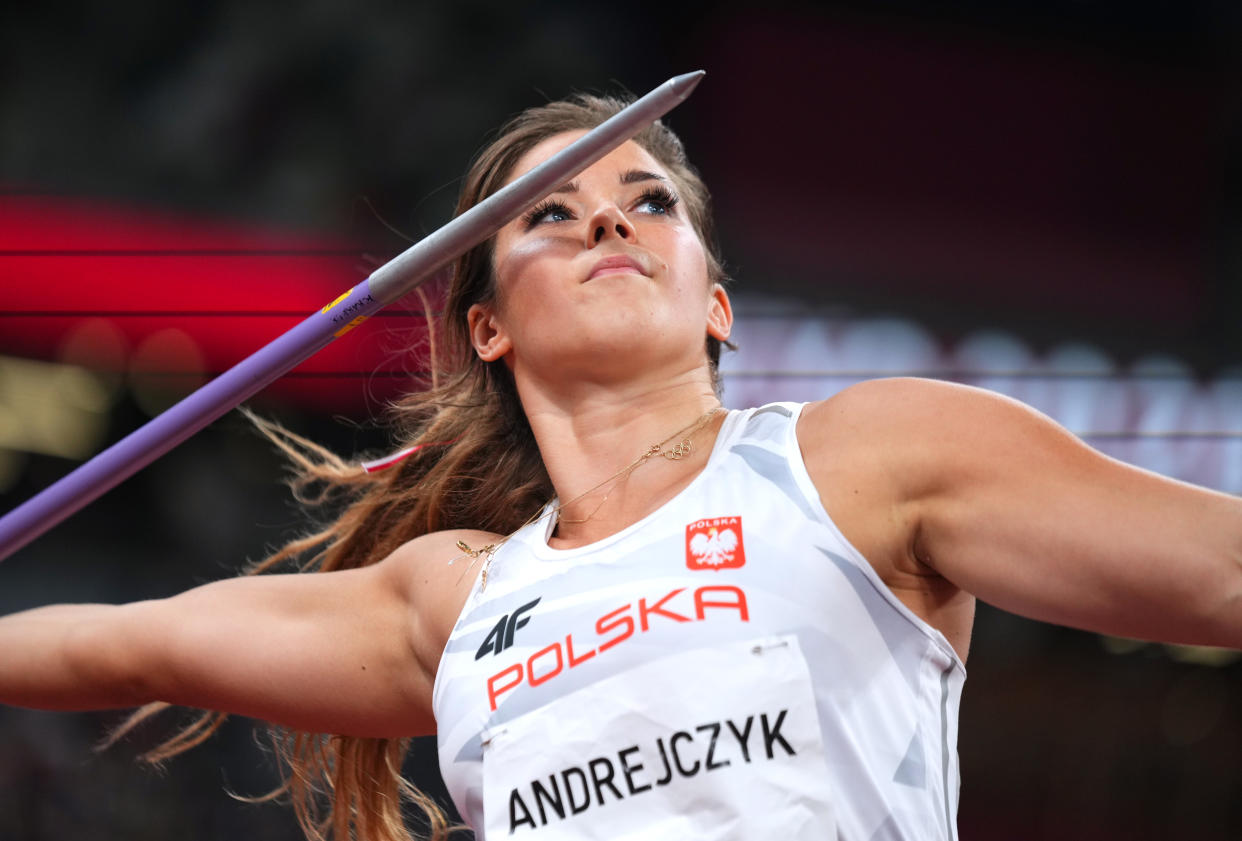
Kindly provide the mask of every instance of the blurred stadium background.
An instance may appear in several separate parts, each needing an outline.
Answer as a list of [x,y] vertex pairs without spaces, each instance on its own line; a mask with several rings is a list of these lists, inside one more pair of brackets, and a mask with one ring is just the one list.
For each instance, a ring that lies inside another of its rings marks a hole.
[[[1110,455],[1186,480],[1242,494],[1242,8],[1235,2],[902,2],[609,4],[152,2],[9,4],[0,45],[0,511],[16,505],[210,376],[250,353],[450,217],[460,175],[489,132],[517,110],[576,89],[644,91],[674,74],[703,67],[707,80],[670,118],[714,192],[727,265],[736,282],[739,351],[724,361],[727,404],[822,398],[864,377],[915,374],[985,385],[1032,403]],[[1242,662],[1229,652],[1136,644],[1033,623],[981,606],[962,716],[962,839],[1236,839],[1242,835]],[[0,613],[54,601],[118,601],[165,595],[233,572],[306,525],[281,488],[282,465],[240,418],[230,415],[0,565]],[[225,793],[262,794],[275,774],[247,721],[159,773],[133,766],[133,756],[161,727],[100,755],[90,750],[117,716],[47,714],[0,709],[0,839],[298,839],[290,811],[240,803]],[[251,401],[254,408],[344,452],[384,452],[383,406],[421,371],[422,302],[410,299],[363,326]],[[433,784],[434,752],[424,744],[410,771]]]

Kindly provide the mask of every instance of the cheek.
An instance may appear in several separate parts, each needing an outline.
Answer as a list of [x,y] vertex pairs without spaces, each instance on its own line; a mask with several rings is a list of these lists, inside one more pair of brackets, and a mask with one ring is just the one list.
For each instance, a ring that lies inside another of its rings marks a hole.
[[496,313],[509,328],[521,332],[521,324],[531,318],[533,310],[545,314],[559,309],[565,296],[557,291],[565,286],[568,256],[579,246],[562,238],[535,238],[512,245],[501,258],[493,263],[496,291]]
[[700,290],[710,289],[711,285],[708,270],[707,256],[703,245],[693,230],[682,230],[677,233],[671,252],[676,263],[674,269],[681,282],[687,289]]
[[556,267],[551,261],[563,260],[567,251],[567,245],[562,238],[536,238],[515,244],[507,249],[502,257],[494,262],[493,267],[498,285],[501,290],[533,277],[554,276]]

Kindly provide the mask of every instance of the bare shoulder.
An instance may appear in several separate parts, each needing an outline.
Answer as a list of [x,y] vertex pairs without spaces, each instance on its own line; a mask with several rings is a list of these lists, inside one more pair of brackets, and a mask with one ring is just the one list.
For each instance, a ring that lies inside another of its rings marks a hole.
[[462,585],[468,591],[474,578],[462,575],[470,564],[459,560],[466,553],[459,544],[476,549],[495,543],[502,539],[501,535],[479,530],[457,529],[432,532],[409,540],[392,553],[384,562],[392,567],[395,574],[412,576],[420,588],[447,588],[452,591]]
[[916,425],[926,428],[930,422],[937,427],[975,423],[983,415],[1035,416],[1039,414],[1021,403],[998,393],[956,383],[911,377],[897,377],[864,381],[844,389],[826,400],[808,405],[803,414],[808,421],[798,432],[812,435],[841,433],[853,429],[864,432],[870,429],[881,431]]
[[436,657],[450,633],[480,571],[480,562],[461,549],[460,542],[476,550],[499,541],[501,536],[493,533],[475,530],[447,530],[426,534],[406,542],[384,561],[395,585],[402,588],[414,614],[422,625],[430,643],[436,648]]
[[994,494],[1009,493],[1020,475],[1028,484],[1033,476],[1080,477],[1092,468],[1108,468],[1109,461],[1042,413],[1007,396],[966,385],[916,378],[895,378],[862,382],[806,409],[797,429],[806,464],[822,494],[831,489],[839,497],[843,485],[865,496],[869,504],[886,510],[888,526],[901,528],[907,554],[922,562],[930,559],[915,546],[916,532],[931,503],[976,501],[974,494],[982,490]]
[[898,484],[893,489],[904,496],[923,496],[947,476],[1002,453],[1009,459],[1036,458],[1036,451],[1022,445],[1038,441],[1042,448],[1084,450],[1080,442],[1053,421],[1027,405],[1001,394],[965,385],[918,378],[891,378],[863,382],[847,388],[827,400],[807,406],[797,432],[809,466],[815,461],[847,459],[870,471],[884,471]]

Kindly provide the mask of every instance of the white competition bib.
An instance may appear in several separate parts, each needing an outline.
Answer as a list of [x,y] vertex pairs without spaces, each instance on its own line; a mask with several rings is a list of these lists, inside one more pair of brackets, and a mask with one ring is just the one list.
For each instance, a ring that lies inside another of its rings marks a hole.
[[[607,678],[484,733],[484,815],[486,839],[642,839],[648,841],[735,841],[771,838],[816,841],[837,837],[810,675],[795,635],[728,644],[678,653]],[[747,688],[727,696],[711,694],[720,674],[730,675],[724,685]]]

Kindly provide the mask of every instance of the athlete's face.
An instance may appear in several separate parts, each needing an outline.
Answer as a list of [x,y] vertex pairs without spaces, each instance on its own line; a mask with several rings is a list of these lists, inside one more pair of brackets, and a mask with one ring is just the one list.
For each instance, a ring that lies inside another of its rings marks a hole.
[[[605,377],[609,358],[628,367],[659,360],[705,365],[705,333],[725,340],[732,321],[725,291],[709,281],[704,246],[680,205],[676,186],[664,168],[640,146],[628,141],[505,227],[496,236],[493,263],[497,292],[495,302],[471,308],[471,326],[476,348],[485,359],[505,358],[515,369],[525,365],[568,373],[579,368]],[[544,140],[519,160],[512,181],[584,134],[573,131]]]

